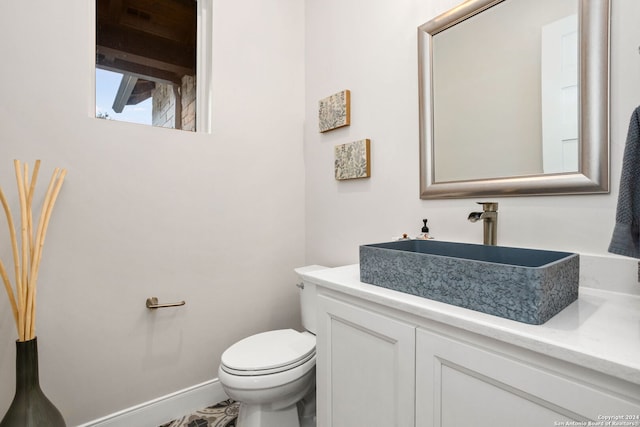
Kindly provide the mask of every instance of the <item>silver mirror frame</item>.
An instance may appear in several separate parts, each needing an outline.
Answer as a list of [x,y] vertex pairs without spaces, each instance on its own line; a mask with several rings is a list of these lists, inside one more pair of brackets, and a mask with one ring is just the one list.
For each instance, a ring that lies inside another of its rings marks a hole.
[[489,179],[443,182],[435,182],[433,164],[433,112],[431,68],[432,48],[432,36],[505,0],[470,0],[418,27],[419,85],[420,111],[420,199],[466,198],[490,196],[519,196],[609,193],[609,48],[610,0],[579,0],[580,86],[580,102],[579,111],[580,171],[573,173],[545,174]]

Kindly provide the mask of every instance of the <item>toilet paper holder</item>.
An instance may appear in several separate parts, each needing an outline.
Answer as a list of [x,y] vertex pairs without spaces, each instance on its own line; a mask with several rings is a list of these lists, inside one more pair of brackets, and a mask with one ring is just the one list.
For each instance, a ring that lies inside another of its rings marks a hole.
[[158,302],[158,298],[156,297],[151,297],[146,299],[146,307],[150,309],[155,309],[160,308],[171,307],[182,306],[186,304],[186,302],[184,301],[169,303],[159,304]]

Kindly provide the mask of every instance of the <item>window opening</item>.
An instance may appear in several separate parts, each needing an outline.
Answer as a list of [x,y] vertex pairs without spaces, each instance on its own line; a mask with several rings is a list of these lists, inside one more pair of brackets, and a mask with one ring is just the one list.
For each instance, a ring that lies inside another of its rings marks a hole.
[[194,0],[96,0],[96,118],[118,120],[192,131],[196,131],[196,115],[197,93],[196,83],[198,30],[198,2]]

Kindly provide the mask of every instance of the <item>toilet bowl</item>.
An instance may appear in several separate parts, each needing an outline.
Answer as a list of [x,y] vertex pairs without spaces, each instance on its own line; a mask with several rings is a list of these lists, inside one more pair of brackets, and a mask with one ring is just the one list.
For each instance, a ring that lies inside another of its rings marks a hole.
[[265,332],[246,338],[230,347],[222,356],[218,374],[219,379],[229,397],[240,402],[240,411],[237,423],[238,427],[265,427],[269,426],[288,427],[300,427],[298,404],[315,386],[315,336],[309,333],[288,329]]
[[[315,310],[316,294],[315,285],[307,283],[297,285],[300,289],[300,295],[302,322],[306,330],[302,332],[291,329],[286,329],[263,332],[243,339],[229,347],[222,355],[218,371],[218,378],[227,395],[241,404],[236,427],[315,427],[315,335],[316,327]],[[296,269],[297,274],[325,268],[317,265]]]

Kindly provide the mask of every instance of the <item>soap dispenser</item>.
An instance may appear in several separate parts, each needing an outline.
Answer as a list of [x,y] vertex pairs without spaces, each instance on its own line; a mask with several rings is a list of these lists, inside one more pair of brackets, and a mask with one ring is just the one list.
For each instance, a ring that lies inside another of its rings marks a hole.
[[423,219],[423,226],[421,230],[421,234],[419,234],[415,239],[428,240],[433,238],[429,235],[429,229],[427,225],[427,223],[428,219]]

